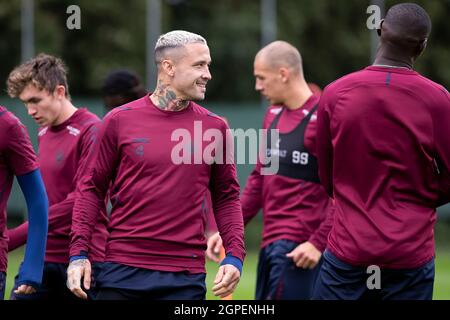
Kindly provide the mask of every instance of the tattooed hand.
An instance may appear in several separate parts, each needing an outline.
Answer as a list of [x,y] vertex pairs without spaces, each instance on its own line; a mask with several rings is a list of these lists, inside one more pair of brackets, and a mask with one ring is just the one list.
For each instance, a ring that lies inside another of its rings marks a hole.
[[81,286],[81,279],[83,278],[84,289],[89,290],[91,281],[91,265],[88,259],[78,259],[72,261],[69,265],[67,271],[67,287],[78,297],[83,299],[87,299],[88,297],[86,293]]

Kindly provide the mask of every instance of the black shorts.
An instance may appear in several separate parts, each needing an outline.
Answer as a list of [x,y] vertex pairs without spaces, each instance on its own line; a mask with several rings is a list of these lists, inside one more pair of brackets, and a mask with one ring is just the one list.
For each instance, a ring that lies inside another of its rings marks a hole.
[[[41,286],[37,289],[35,293],[26,295],[14,293],[18,286],[17,284],[18,276],[15,277],[15,282],[14,287],[11,292],[10,299],[13,300],[64,300],[69,301],[82,300],[76,297],[67,287],[66,283],[67,279],[67,270],[68,264],[60,263],[44,263],[43,278]],[[91,282],[91,288],[87,291],[88,299],[95,300],[97,292],[96,284],[96,280],[102,266],[102,263],[94,263],[92,266],[92,274],[93,278]]]
[[6,273],[4,272],[0,272],[0,300],[3,300],[4,298],[5,289],[6,285]]
[[186,272],[169,272],[139,268],[111,262],[105,262],[102,271],[97,280],[99,291],[97,298],[99,300],[204,300],[206,295],[206,286],[205,282],[206,274],[202,273],[198,274],[190,274]]
[[339,259],[329,251],[325,250],[323,257],[323,264],[318,278],[313,296],[313,299],[322,300],[432,300],[434,277],[434,271],[435,267],[433,259],[421,267],[413,269],[380,269],[378,285],[375,277],[377,275],[366,267],[353,266]]
[[259,256],[257,280],[255,300],[308,300],[311,298],[318,273],[320,268],[321,262],[312,269],[305,269],[297,267],[291,258],[286,257],[285,255],[295,249],[300,244],[289,240],[278,240],[268,245],[262,249]]

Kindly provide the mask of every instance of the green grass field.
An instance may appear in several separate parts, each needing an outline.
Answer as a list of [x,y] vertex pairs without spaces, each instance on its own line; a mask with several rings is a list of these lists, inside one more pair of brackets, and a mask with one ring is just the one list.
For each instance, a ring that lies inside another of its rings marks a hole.
[[[434,292],[434,299],[439,300],[450,300],[450,249],[437,250],[436,265],[436,274]],[[247,255],[243,271],[243,275],[237,289],[233,295],[233,299],[240,300],[252,300],[254,296],[256,276],[257,260],[258,254],[254,251],[250,251]],[[13,284],[14,277],[17,272],[19,264],[23,256],[23,249],[19,249],[9,254],[7,285],[5,295],[5,299],[9,299],[9,294]],[[218,268],[217,264],[208,261],[207,266],[207,287],[208,291],[207,296],[207,300],[216,300],[219,299],[211,294],[212,283]]]

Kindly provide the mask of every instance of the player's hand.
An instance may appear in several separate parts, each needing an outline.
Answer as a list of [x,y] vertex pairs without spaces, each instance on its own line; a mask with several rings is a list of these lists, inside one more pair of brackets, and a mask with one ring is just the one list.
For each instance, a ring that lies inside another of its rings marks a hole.
[[36,292],[36,290],[33,286],[25,284],[22,284],[15,290],[14,291],[15,294],[21,294],[25,295],[32,294]]
[[321,257],[322,253],[310,242],[307,241],[297,246],[293,251],[285,255],[289,258],[291,258],[297,267],[305,269],[313,269],[318,263]]
[[231,294],[235,289],[240,279],[240,273],[238,269],[234,266],[230,264],[225,264],[220,267],[214,281],[214,285],[212,289],[215,296],[219,296],[223,298]]
[[82,290],[81,285],[81,280],[83,277],[83,284],[85,289],[89,291],[91,280],[91,265],[88,259],[78,259],[71,262],[70,263],[67,270],[67,286],[72,293],[78,297],[83,299],[87,299],[87,294]]
[[211,235],[208,239],[207,244],[206,257],[212,261],[218,263],[220,262],[220,251],[222,247],[222,240],[220,236],[219,232],[215,232],[215,233]]

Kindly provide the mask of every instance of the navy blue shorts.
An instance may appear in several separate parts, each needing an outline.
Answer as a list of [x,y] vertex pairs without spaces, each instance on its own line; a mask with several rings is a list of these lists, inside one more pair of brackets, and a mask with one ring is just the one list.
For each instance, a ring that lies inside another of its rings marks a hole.
[[168,272],[138,268],[117,263],[105,262],[102,271],[98,277],[97,284],[99,288],[99,292],[97,296],[97,300],[199,300],[204,300],[206,295],[206,286],[205,282],[206,274],[190,274],[186,272]]
[[6,282],[6,273],[2,272],[0,272],[0,300],[3,300],[4,298]]
[[411,269],[381,269],[380,276],[379,287],[369,289],[368,282],[373,284],[370,278],[375,274],[368,271],[366,267],[356,267],[344,262],[340,260],[326,249],[323,256],[323,262],[313,295],[313,299],[322,300],[432,300],[434,277],[434,259],[419,268]]
[[[43,280],[41,286],[37,289],[35,293],[27,295],[13,293],[19,287],[17,286],[18,276],[15,277],[15,282],[14,287],[11,292],[10,299],[13,300],[60,300],[73,301],[80,300],[68,289],[66,284],[67,278],[67,270],[68,264],[60,263],[44,263]],[[96,283],[96,279],[101,269],[102,263],[93,263],[92,270],[93,279],[91,283],[91,288],[87,291],[88,299],[95,300],[97,292]]]
[[260,300],[303,300],[311,298],[319,270],[321,262],[313,269],[304,269],[296,267],[292,259],[285,256],[300,244],[287,240],[280,240],[272,243],[261,250],[259,257],[256,290],[255,299]]

